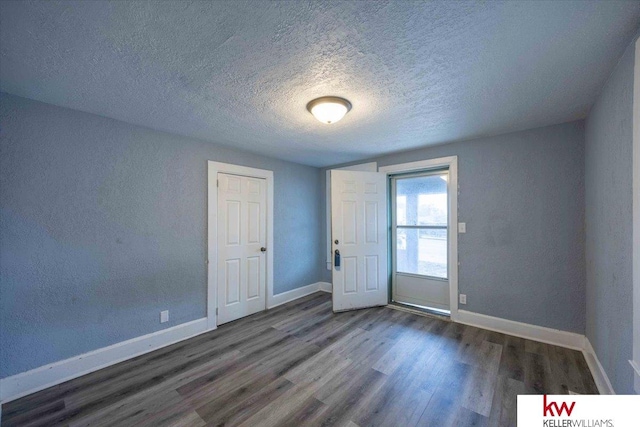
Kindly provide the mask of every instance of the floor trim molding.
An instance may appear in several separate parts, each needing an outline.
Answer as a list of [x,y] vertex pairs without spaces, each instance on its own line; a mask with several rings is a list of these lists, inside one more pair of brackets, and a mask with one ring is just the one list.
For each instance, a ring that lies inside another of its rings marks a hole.
[[[615,394],[612,386],[589,341],[584,335],[510,320],[486,315],[459,309],[457,316],[453,321],[514,336],[577,350],[582,352],[598,388],[600,394]],[[297,298],[302,297],[317,291],[332,293],[332,284],[327,282],[318,282],[303,288],[307,292]],[[292,293],[291,298],[281,303],[289,302],[294,299]]]
[[584,337],[584,345],[583,354],[590,370],[600,394],[611,395],[616,394],[608,377],[596,354],[595,350],[587,337]]
[[301,287],[274,295],[271,299],[270,303],[267,307],[267,309],[275,308],[276,307],[287,303],[319,291],[322,282],[318,282],[305,286]]
[[616,394],[603,367],[600,362],[594,349],[586,336],[579,334],[508,320],[462,310],[458,311],[458,317],[455,321],[461,323],[506,334],[581,351],[584,356],[600,394]]
[[324,292],[331,293],[332,293],[332,283],[326,282],[318,282],[319,286],[319,290]]
[[[0,379],[0,403],[5,403],[126,360],[207,332],[207,317],[189,322],[119,343],[5,378]],[[463,310],[459,310],[456,322],[511,335],[582,351],[601,394],[616,394],[589,340],[583,335],[499,318]],[[276,307],[319,291],[331,293],[332,285],[327,282],[318,282],[275,295],[269,308]]]
[[206,317],[121,342],[86,353],[11,376],[0,379],[0,403],[5,403],[81,376],[118,363],[198,335],[208,331],[207,326],[207,319]]
[[518,322],[463,310],[458,310],[458,316],[453,320],[457,322],[519,337],[582,351],[584,348],[584,335],[535,325]]
[[[199,319],[128,340],[63,360],[59,361],[8,377],[0,379],[0,404],[5,403],[59,384],[118,363],[190,338],[209,331],[206,317]],[[275,295],[271,301],[269,308],[275,307],[322,290],[327,292],[327,282],[317,282],[306,286]]]
[[577,350],[582,352],[600,394],[607,395],[616,394],[606,373],[598,358],[596,353],[588,338],[583,335],[534,325],[517,322],[476,313],[460,310],[455,321],[469,325],[491,330],[511,335]]

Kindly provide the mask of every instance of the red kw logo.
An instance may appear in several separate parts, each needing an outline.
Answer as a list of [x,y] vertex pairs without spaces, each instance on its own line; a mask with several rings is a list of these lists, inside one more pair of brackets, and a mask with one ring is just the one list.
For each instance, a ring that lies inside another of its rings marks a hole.
[[[562,402],[560,406],[555,402],[547,403],[547,395],[543,395],[543,416],[562,416],[562,412],[566,412],[567,416],[571,416],[571,414],[575,406],[576,402],[572,402],[569,407],[566,402]],[[555,413],[553,412],[555,408]]]

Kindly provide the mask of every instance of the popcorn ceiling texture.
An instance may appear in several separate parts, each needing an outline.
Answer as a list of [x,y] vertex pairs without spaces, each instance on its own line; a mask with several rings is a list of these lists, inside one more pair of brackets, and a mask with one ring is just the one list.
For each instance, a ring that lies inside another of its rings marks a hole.
[[[4,1],[0,3],[0,88],[5,92],[305,164],[324,166],[421,146],[538,127],[583,118],[640,21],[640,2],[620,1],[499,2],[321,1],[274,2],[237,0],[228,2],[82,1]],[[343,121],[329,127],[319,123],[304,109],[307,101],[322,95],[342,95],[355,106]]]

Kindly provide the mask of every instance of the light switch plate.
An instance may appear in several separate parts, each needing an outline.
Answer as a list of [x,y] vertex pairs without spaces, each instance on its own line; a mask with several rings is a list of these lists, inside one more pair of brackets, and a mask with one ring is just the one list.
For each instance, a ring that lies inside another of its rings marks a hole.
[[466,294],[460,294],[459,296],[459,300],[460,304],[465,304],[467,303],[466,296],[467,298]]
[[466,223],[462,222],[461,222],[459,223],[458,224],[458,232],[461,233],[466,233]]
[[164,323],[169,321],[169,311],[167,310],[163,311],[161,311],[160,316],[160,323]]

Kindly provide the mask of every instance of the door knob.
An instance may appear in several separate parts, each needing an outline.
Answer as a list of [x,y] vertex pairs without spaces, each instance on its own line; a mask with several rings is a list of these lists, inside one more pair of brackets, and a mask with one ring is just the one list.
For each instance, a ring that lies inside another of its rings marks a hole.
[[266,250],[266,247],[261,247],[260,250],[262,252],[266,252],[267,248]]

